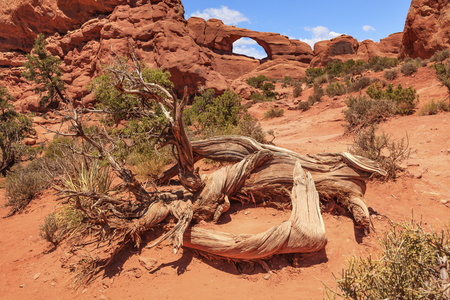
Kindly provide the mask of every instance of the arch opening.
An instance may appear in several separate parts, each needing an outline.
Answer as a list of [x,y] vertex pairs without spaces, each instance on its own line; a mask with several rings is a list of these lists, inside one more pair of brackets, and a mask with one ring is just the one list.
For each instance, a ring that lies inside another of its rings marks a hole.
[[235,54],[246,55],[246,56],[260,60],[265,59],[269,56],[268,55],[264,48],[257,43],[256,41],[251,38],[246,37],[242,37],[234,42],[232,45],[232,53]]

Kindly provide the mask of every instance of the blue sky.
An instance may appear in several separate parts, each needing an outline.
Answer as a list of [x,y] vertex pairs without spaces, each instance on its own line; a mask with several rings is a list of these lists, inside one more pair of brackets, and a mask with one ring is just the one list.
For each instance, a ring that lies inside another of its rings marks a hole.
[[[234,0],[228,1],[182,0],[185,10],[185,18],[187,19],[192,16],[199,16],[206,19],[213,18],[221,19],[226,24],[263,32],[273,32],[304,41],[311,45],[318,41],[332,38],[342,34],[348,34],[360,41],[371,39],[376,42],[392,33],[403,31],[407,13],[412,0],[357,0],[346,0],[288,1],[284,0],[272,1],[263,0],[257,1]],[[241,39],[234,44],[234,51],[259,58],[265,57],[264,51],[252,40]]]

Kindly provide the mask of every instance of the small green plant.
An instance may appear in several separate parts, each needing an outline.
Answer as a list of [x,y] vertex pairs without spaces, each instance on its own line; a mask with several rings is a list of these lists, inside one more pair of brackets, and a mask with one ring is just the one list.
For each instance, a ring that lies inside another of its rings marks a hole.
[[399,164],[406,159],[408,159],[411,151],[409,147],[408,139],[394,140],[389,136],[383,132],[381,135],[376,135],[376,127],[373,124],[366,129],[359,132],[355,137],[352,145],[349,151],[354,154],[366,157],[379,163],[382,168],[388,172],[386,179],[397,177],[398,172],[402,170]]
[[67,102],[63,94],[65,89],[64,84],[61,78],[62,72],[59,66],[61,62],[58,58],[49,54],[45,47],[46,47],[46,41],[43,34],[39,34],[36,39],[34,44],[33,53],[27,55],[27,60],[24,65],[25,71],[22,75],[28,80],[35,82],[37,85],[35,92],[40,95],[40,105],[50,108],[57,108],[59,101]]
[[[195,98],[192,107],[184,110],[184,118],[185,124],[192,125],[202,137],[206,138],[218,135],[222,135],[239,134],[252,137],[261,142],[265,142],[263,131],[255,119],[251,117],[241,103],[241,97],[232,91],[228,90],[222,95],[218,97],[211,97],[203,94]],[[203,93],[211,93],[207,91]]]
[[264,118],[267,119],[275,118],[280,117],[284,115],[284,110],[282,109],[276,108],[272,108],[270,109],[264,113]]
[[154,179],[163,172],[166,166],[173,162],[173,158],[170,151],[165,148],[160,151],[152,153],[148,152],[144,153],[140,152],[133,152],[128,156],[127,161],[136,171],[139,174],[150,177]]
[[270,80],[264,75],[259,75],[255,77],[251,77],[247,79],[247,84],[255,88],[260,89],[263,87],[264,82]]
[[321,68],[308,68],[306,71],[306,80],[308,84],[312,84],[318,76],[319,77],[325,74],[325,70]]
[[12,215],[23,210],[37,194],[49,186],[52,180],[43,169],[40,163],[41,160],[36,160],[29,163],[25,168],[18,170],[13,173],[8,174],[5,185],[7,201],[5,205],[6,206],[11,208],[9,215]]
[[424,105],[419,109],[418,114],[419,116],[430,115],[434,115],[440,112],[440,111],[444,111],[446,112],[450,111],[450,104],[444,100],[436,101],[433,98],[432,100]]
[[361,77],[355,81],[349,84],[348,85],[348,91],[351,92],[358,92],[370,85],[371,85],[373,81],[371,78],[363,76],[364,77]]
[[400,83],[395,89],[391,83],[384,89],[381,87],[383,86],[378,83],[372,85],[367,88],[366,92],[371,98],[376,99],[386,99],[394,102],[396,106],[394,113],[404,115],[410,114],[413,112],[418,100],[418,96],[415,89],[411,87],[404,89]]
[[301,96],[303,91],[303,89],[301,85],[298,85],[294,87],[293,90],[293,97],[296,98]]
[[346,93],[347,91],[347,90],[344,84],[337,82],[333,82],[329,84],[326,89],[326,93],[329,97],[340,96]]
[[311,106],[312,104],[308,101],[302,101],[300,102],[299,103],[297,109],[300,110],[304,111],[308,110]]
[[267,101],[266,97],[263,94],[259,93],[252,93],[250,97],[250,100],[254,101],[252,102],[254,103]]
[[0,86],[0,175],[1,173],[4,177],[18,161],[19,163],[29,151],[31,147],[27,147],[20,142],[29,134],[33,132],[32,127],[31,119],[24,115],[18,113],[10,102],[12,98],[5,87]]
[[275,92],[275,85],[271,82],[265,82],[261,88],[265,97],[269,99],[275,99],[276,95],[277,97],[277,92]]
[[394,58],[383,57],[375,56],[369,60],[369,68],[376,72],[379,72],[385,70],[383,69],[388,69],[396,67],[399,63],[398,59]]
[[384,76],[387,80],[393,80],[397,78],[398,76],[398,71],[395,69],[391,69],[393,70],[389,70],[385,71]]
[[417,61],[412,60],[404,62],[400,69],[401,73],[406,76],[409,76],[416,72],[419,66],[419,64]]
[[322,98],[324,95],[324,90],[317,85],[314,85],[314,90],[313,95],[309,96],[307,101],[311,103],[311,105],[317,102],[320,102]]
[[435,69],[438,80],[440,81],[443,86],[447,88],[449,95],[450,93],[450,64],[446,64],[440,63],[439,64],[435,64],[431,66],[431,67]]
[[450,58],[450,50],[446,49],[447,50],[443,50],[435,52],[434,54],[430,59],[431,62],[437,62],[442,64],[446,59]]
[[396,108],[395,103],[389,100],[385,99],[381,99],[377,100],[368,98],[364,96],[360,96],[356,97],[351,97],[345,101],[348,108],[344,110],[345,121],[346,120],[348,124],[347,126],[348,130],[354,130],[359,128],[363,128],[383,121],[394,114]]
[[391,230],[378,240],[381,250],[379,258],[359,258],[355,257],[349,260],[349,266],[340,276],[335,278],[340,291],[328,291],[327,294],[330,300],[337,296],[347,299],[446,299],[444,295],[445,283],[440,277],[438,266],[442,258],[450,256],[450,243],[448,229],[441,232],[426,232],[420,223],[412,222],[391,223]]

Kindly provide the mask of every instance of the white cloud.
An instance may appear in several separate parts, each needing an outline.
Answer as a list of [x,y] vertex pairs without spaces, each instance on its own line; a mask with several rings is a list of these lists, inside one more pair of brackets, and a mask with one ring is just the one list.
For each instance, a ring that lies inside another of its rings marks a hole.
[[304,30],[312,33],[312,38],[308,39],[304,39],[300,38],[300,42],[301,41],[308,43],[313,48],[315,43],[324,40],[328,40],[336,37],[341,35],[341,33],[333,32],[335,31],[330,31],[327,27],[323,26],[312,27],[305,27]]
[[205,9],[201,12],[197,11],[191,14],[191,17],[200,17],[206,20],[213,18],[219,19],[223,21],[227,25],[235,25],[242,22],[246,22],[250,23],[250,20],[240,12],[236,10],[234,10],[222,5],[220,8],[209,8]]
[[362,29],[367,32],[371,31],[375,31],[375,28],[369,25],[366,25],[362,26]]
[[249,38],[242,38],[233,43],[233,53],[241,54],[260,59],[267,57],[267,55],[263,48],[257,44],[257,42]]

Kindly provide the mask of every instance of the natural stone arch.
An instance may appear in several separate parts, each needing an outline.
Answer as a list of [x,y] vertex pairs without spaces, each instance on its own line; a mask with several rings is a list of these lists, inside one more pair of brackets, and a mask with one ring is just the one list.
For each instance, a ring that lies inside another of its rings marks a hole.
[[261,47],[266,55],[266,56],[260,59],[260,58],[253,57],[260,60],[265,59],[271,59],[271,55],[269,55],[270,47],[268,47],[267,43],[265,43],[260,40],[249,37],[243,36],[245,37],[240,37],[232,36],[230,37],[231,47],[231,52],[234,54],[238,53],[236,52],[235,51],[235,43],[243,39],[251,40],[257,43],[260,47],[259,50]]
[[211,19],[207,21],[197,17],[191,17],[188,21],[188,28],[191,36],[198,45],[204,46],[221,53],[232,54],[232,44],[239,39],[244,37],[253,39],[265,50],[268,56],[268,60],[274,60],[280,58],[296,61],[307,64],[311,62],[313,55],[311,47],[307,44],[298,40],[294,40],[280,34],[263,32],[258,32],[234,26],[225,25],[221,20],[215,19]]
[[233,51],[233,44],[237,41],[243,38],[248,38],[253,40],[259,45],[263,48],[267,55],[267,57],[268,59],[272,59],[272,49],[271,49],[269,44],[266,42],[258,38],[253,37],[249,35],[250,36],[243,35],[239,35],[231,34],[229,39],[231,46],[231,51]]

